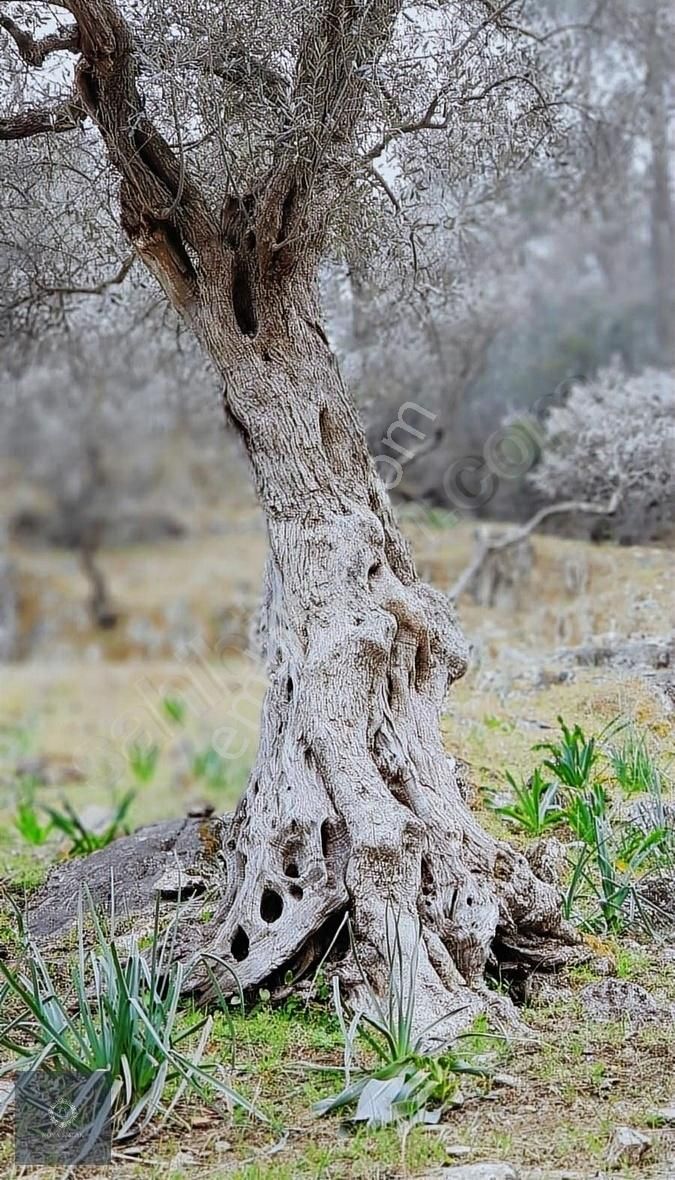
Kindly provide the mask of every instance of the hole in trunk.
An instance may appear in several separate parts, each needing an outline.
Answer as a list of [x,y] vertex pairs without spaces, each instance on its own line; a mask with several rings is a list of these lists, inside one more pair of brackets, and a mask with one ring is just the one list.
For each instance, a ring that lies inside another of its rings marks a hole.
[[322,852],[324,859],[328,859],[331,844],[333,835],[333,829],[331,824],[328,820],[324,820],[321,826],[320,832]]
[[322,446],[328,456],[332,450],[332,440],[331,433],[330,418],[328,410],[324,407],[319,412],[319,430]]
[[260,913],[262,918],[266,923],[271,924],[275,922],[280,918],[283,911],[283,900],[280,894],[273,890],[269,889],[265,889],[262,895],[260,905]]
[[296,954],[283,962],[267,976],[266,987],[272,992],[281,987],[287,988],[289,972],[295,985],[301,978],[315,974],[317,957],[324,963],[326,974],[330,974],[330,965],[343,960],[351,949],[349,932],[347,924],[344,920],[344,909],[328,916],[322,925],[313,934],[311,939],[313,946],[309,955],[306,942],[301,946]]
[[539,971],[533,964],[518,959],[518,954],[514,947],[503,943],[497,933],[492,949],[492,954],[486,965],[486,976],[489,983],[507,993],[516,1006],[522,1007],[528,1005],[531,996],[533,977],[549,972],[543,960]]
[[298,864],[290,860],[284,867],[284,873],[287,877],[292,878],[298,878],[300,874]]
[[258,319],[256,307],[254,287],[252,281],[251,265],[248,259],[236,256],[233,265],[232,290],[232,303],[236,321],[243,335],[255,338],[258,328]]
[[415,653],[415,684],[420,685],[426,677],[428,665],[428,652],[426,645],[418,644]]
[[234,934],[231,945],[231,952],[233,957],[236,961],[241,962],[247,958],[249,953],[249,939],[242,927],[238,926]]
[[299,885],[293,884],[289,886],[289,892],[290,896],[297,900],[302,900],[303,896],[303,889]]

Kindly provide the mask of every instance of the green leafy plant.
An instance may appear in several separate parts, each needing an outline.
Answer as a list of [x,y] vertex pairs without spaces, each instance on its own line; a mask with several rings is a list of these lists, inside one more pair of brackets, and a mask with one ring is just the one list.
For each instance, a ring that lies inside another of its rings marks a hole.
[[[334,1003],[344,1042],[344,1088],[314,1105],[319,1116],[353,1106],[352,1120],[375,1128],[399,1121],[410,1123],[436,1123],[456,1093],[460,1075],[489,1078],[492,1072],[485,1063],[472,1059],[474,1054],[461,1054],[455,1047],[463,1039],[485,1039],[485,1034],[468,1034],[458,1037],[453,1048],[438,1055],[431,1055],[424,1047],[436,1025],[460,1011],[450,1012],[415,1036],[415,988],[422,932],[418,930],[412,954],[407,958],[402,945],[400,919],[387,915],[388,988],[384,1002],[373,991],[362,968],[361,974],[368,997],[368,1012],[360,1011],[348,1024],[337,978],[333,982]],[[375,1064],[358,1067],[354,1066],[359,1039],[370,1052]],[[352,950],[358,960],[352,938]]]
[[35,781],[30,779],[23,782],[14,820],[14,824],[24,840],[34,846],[41,846],[47,841],[52,829],[51,821],[45,823],[41,820],[39,807],[35,802]]
[[608,797],[602,786],[596,784],[592,789],[571,799],[565,813],[570,827],[577,837],[571,856],[571,873],[564,896],[564,914],[586,929],[620,933],[638,912],[648,921],[638,887],[645,872],[672,862],[672,836],[666,827],[656,827],[646,833],[620,818],[610,807]]
[[[89,896],[86,916],[94,926],[95,946],[85,950],[85,911],[80,894],[77,925],[78,951],[70,985],[58,986],[44,958],[17,916],[24,950],[25,970],[15,969],[0,959],[0,975],[5,979],[0,991],[0,1049],[13,1055],[0,1069],[0,1075],[39,1068],[56,1071],[67,1069],[87,1079],[100,1070],[108,1076],[115,1139],[121,1140],[138,1133],[160,1112],[166,1121],[187,1089],[194,1092],[206,1103],[224,1102],[228,1110],[236,1106],[262,1118],[256,1108],[227,1084],[220,1067],[202,1062],[212,1026],[212,1017],[206,1017],[179,1032],[177,1016],[184,978],[189,966],[174,959],[176,920],[161,935],[158,898],[150,959],[143,955],[133,937],[123,951],[114,937],[114,904],[109,926],[105,927]],[[197,1042],[189,1052],[182,1047],[189,1036]],[[9,1016],[10,1000],[19,1010],[18,1015]],[[164,1107],[166,1089],[171,1093],[171,1101]]]
[[148,743],[134,742],[129,749],[129,763],[132,774],[139,784],[145,785],[151,782],[156,772],[160,751],[157,743]]
[[613,777],[624,795],[629,796],[641,794],[661,794],[665,785],[665,775],[653,758],[645,735],[633,730],[626,737],[621,745],[609,749],[609,760]]
[[229,763],[218,752],[213,746],[209,745],[194,755],[192,763],[192,772],[195,778],[204,780],[208,786],[215,790],[221,789],[227,786],[229,782]]
[[183,698],[172,695],[165,695],[162,700],[162,708],[167,717],[178,726],[182,725],[185,720],[187,710]]
[[607,793],[601,784],[595,783],[582,793],[576,793],[570,797],[564,809],[563,816],[573,834],[591,848],[595,847],[597,843],[598,825],[599,821],[606,825],[608,817],[609,801]]
[[594,774],[598,765],[602,760],[602,751],[596,737],[587,738],[580,726],[576,723],[571,730],[560,715],[558,721],[561,731],[560,740],[536,744],[533,749],[549,753],[543,764],[564,787],[581,790],[591,785]]
[[66,835],[72,843],[66,852],[70,856],[85,855],[108,846],[116,838],[127,831],[124,822],[136,793],[132,790],[125,794],[117,805],[111,818],[101,832],[87,827],[72,806],[66,800],[62,804],[62,810],[47,807],[43,808],[50,818],[51,826]]
[[547,781],[538,767],[528,778],[519,783],[510,772],[505,772],[505,776],[511,788],[513,802],[502,805],[492,804],[494,811],[517,826],[529,836],[535,837],[560,824],[563,815],[560,805],[558,784]]
[[515,728],[514,723],[508,719],[489,714],[486,714],[483,718],[483,724],[490,730],[503,733],[512,733]]
[[[585,929],[619,933],[638,914],[648,926],[648,913],[639,887],[647,874],[675,865],[675,842],[667,820],[661,792],[665,778],[652,759],[646,738],[633,730],[619,747],[604,749],[606,737],[627,727],[615,718],[599,735],[588,737],[577,723],[572,728],[559,716],[560,738],[533,746],[548,755],[527,779],[518,783],[510,773],[506,776],[512,791],[512,801],[502,806],[493,805],[496,812],[531,836],[538,836],[556,825],[574,837],[568,846],[570,870],[564,893],[564,914]],[[648,795],[643,816],[613,805],[609,790],[614,779],[625,795]]]

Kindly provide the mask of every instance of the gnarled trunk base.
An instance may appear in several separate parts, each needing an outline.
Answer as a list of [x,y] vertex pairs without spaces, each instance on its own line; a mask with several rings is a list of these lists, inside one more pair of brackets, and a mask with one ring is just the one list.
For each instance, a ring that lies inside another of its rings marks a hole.
[[[403,961],[416,965],[414,985],[418,1031],[458,1008],[463,1010],[435,1029],[443,1040],[469,1022],[484,1003],[484,975],[497,930],[574,943],[577,937],[561,921],[558,891],[535,877],[523,857],[486,835],[465,805],[440,737],[440,714],[449,685],[465,672],[468,651],[447,598],[417,580],[414,563],[369,456],[364,435],[323,334],[308,291],[276,308],[279,327],[264,340],[242,343],[235,358],[221,357],[221,372],[232,374],[225,396],[226,411],[245,443],[268,524],[270,548],[259,631],[270,683],[263,706],[259,753],[246,793],[234,817],[226,851],[227,884],[214,951],[227,964],[216,971],[221,988],[254,987],[320,955],[340,916],[348,911],[359,968],[378,992],[388,985],[392,922],[396,924]],[[219,358],[218,325],[207,321],[203,333],[212,356]]]

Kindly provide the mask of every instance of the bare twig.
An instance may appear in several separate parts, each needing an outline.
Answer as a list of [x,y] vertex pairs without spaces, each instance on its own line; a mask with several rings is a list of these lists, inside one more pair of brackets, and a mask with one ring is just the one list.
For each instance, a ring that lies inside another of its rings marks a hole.
[[48,295],[100,295],[105,293],[111,286],[120,285],[128,274],[136,258],[135,254],[130,254],[122,263],[116,272],[111,276],[92,286],[58,286],[40,287],[41,293]]
[[62,285],[49,285],[37,284],[37,292],[34,291],[11,304],[6,309],[7,314],[26,304],[34,302],[41,296],[58,296],[62,297],[71,295],[80,296],[96,296],[104,294],[110,287],[120,285],[124,280],[132,267],[136,257],[134,254],[129,254],[114,274],[98,283],[90,286]]
[[448,597],[452,600],[457,600],[467,588],[480,570],[488,557],[493,553],[502,551],[523,541],[546,520],[553,516],[575,512],[607,516],[614,515],[622,498],[622,491],[616,490],[607,504],[572,500],[544,507],[538,510],[525,524],[498,537],[485,538],[480,542],[475,556],[448,592]]

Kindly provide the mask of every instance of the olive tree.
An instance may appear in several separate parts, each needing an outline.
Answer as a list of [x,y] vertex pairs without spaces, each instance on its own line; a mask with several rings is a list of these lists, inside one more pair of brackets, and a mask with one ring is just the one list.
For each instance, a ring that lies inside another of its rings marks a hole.
[[[222,903],[215,940],[225,990],[232,988],[232,970],[244,988],[297,969],[321,953],[347,911],[360,966],[376,989],[386,983],[388,926],[395,919],[403,954],[416,963],[416,1018],[421,1027],[444,1018],[437,1036],[452,1035],[488,1003],[483,973],[498,944],[540,958],[575,937],[561,919],[558,891],[535,876],[524,857],[483,831],[461,797],[453,760],[444,751],[439,721],[447,690],[467,668],[468,649],[447,598],[420,581],[321,323],[319,268],[348,238],[351,251],[374,244],[382,224],[387,241],[400,240],[414,268],[423,252],[423,226],[408,220],[418,205],[425,222],[424,185],[404,167],[411,140],[419,136],[428,147],[425,168],[452,167],[452,151],[477,164],[486,127],[500,118],[507,152],[525,158],[546,135],[549,117],[545,95],[529,57],[553,42],[503,18],[528,17],[521,2],[403,6],[400,0],[309,0],[303,6],[241,3],[224,16],[220,4],[123,6],[112,0],[60,0],[46,32],[37,38],[19,3],[0,21],[31,70],[30,79],[0,125],[5,140],[96,129],[119,181],[119,216],[125,235],[222,377],[224,411],[244,445],[270,539],[259,634],[269,682],[262,708],[260,746],[246,792],[226,830]],[[76,57],[71,93],[35,103],[35,70],[61,52]]]

